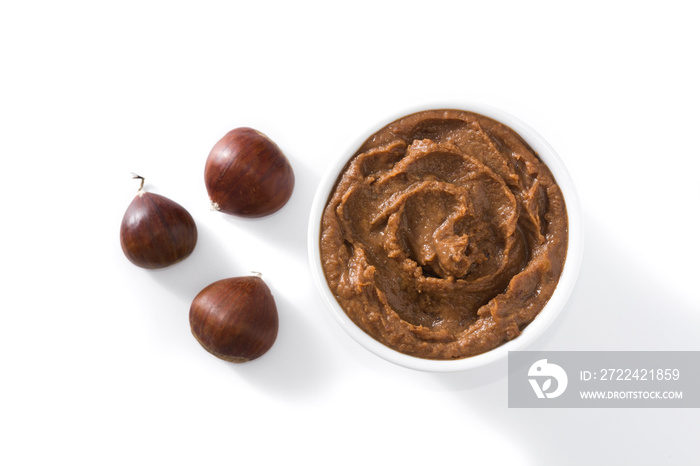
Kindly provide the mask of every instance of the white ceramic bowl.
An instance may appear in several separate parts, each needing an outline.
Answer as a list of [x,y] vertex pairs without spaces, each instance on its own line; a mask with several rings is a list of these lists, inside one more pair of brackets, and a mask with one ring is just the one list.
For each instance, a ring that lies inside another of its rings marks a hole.
[[[410,109],[373,125],[348,148],[341,152],[323,178],[317,190],[311,211],[308,235],[309,258],[313,277],[326,305],[340,325],[355,341],[374,354],[394,363],[411,369],[434,372],[456,372],[480,367],[504,358],[509,351],[522,350],[530,344],[548,328],[563,309],[574,287],[579,271],[583,249],[583,232],[582,215],[578,197],[572,181],[564,165],[552,147],[538,134],[523,122],[502,110],[482,105],[452,103],[448,105],[432,105],[428,107]],[[320,260],[320,226],[324,209],[334,185],[341,171],[360,146],[373,134],[388,124],[402,117],[419,111],[443,108],[451,108],[475,112],[496,120],[508,126],[520,135],[549,167],[562,191],[566,202],[569,225],[568,251],[564,268],[555,292],[540,313],[522,332],[520,336],[488,352],[468,358],[452,360],[430,360],[407,355],[390,348],[377,341],[354,324],[335,299],[325,279]]]

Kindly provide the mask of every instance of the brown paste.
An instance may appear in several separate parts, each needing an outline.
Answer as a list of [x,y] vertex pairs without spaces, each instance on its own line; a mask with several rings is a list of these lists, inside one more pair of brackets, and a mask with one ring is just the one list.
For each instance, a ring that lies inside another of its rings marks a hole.
[[322,218],[320,246],[324,275],[338,303],[357,326],[383,344],[405,354],[432,359],[456,359],[484,353],[514,338],[535,318],[553,294],[565,261],[568,239],[566,206],[560,189],[549,170],[528,145],[509,127],[479,114],[456,110],[433,110],[411,114],[388,125],[370,137],[344,167],[329,198]]

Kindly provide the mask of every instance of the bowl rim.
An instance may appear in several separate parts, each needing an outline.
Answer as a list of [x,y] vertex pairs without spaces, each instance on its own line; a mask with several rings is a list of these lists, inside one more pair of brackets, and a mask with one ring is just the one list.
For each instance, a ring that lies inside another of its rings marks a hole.
[[[326,307],[330,310],[336,321],[353,340],[372,353],[392,363],[415,370],[430,372],[455,372],[479,368],[505,358],[508,352],[522,350],[540,337],[559,315],[565,306],[572,292],[578,276],[583,254],[583,221],[579,198],[572,179],[563,162],[551,145],[530,126],[504,110],[487,104],[472,102],[440,102],[407,109],[393,116],[381,119],[343,151],[325,172],[316,190],[311,209],[308,228],[308,256],[313,279]],[[331,192],[341,172],[360,146],[374,133],[394,121],[417,112],[438,109],[456,109],[477,113],[507,125],[523,138],[549,168],[563,193],[568,215],[568,237],[567,256],[559,282],[552,296],[537,316],[522,332],[518,337],[482,354],[466,358],[450,360],[436,360],[420,358],[401,353],[379,342],[359,328],[347,315],[335,299],[324,276],[320,259],[320,231],[322,215]]]

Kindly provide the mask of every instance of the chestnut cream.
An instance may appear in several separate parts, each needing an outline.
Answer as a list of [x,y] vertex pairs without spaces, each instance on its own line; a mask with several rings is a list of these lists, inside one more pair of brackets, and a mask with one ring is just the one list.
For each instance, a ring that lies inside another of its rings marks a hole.
[[555,291],[567,255],[568,223],[564,196],[548,168],[521,137],[504,124],[475,113],[458,110],[430,110],[405,116],[379,130],[362,144],[340,174],[325,207],[321,226],[320,249],[324,275],[337,301],[356,325],[380,342],[404,354],[431,359],[455,359],[476,355],[490,350],[514,338],[537,316]]

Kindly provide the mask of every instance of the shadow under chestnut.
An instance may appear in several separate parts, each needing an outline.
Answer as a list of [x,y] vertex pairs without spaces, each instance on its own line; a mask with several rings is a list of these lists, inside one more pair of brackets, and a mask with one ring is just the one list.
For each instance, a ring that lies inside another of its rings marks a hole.
[[253,361],[231,366],[231,370],[241,375],[243,379],[253,385],[258,389],[282,396],[311,400],[324,390],[334,377],[335,367],[322,347],[320,336],[314,333],[314,327],[309,321],[309,317],[303,314],[294,304],[271,287],[279,315],[279,331],[277,339],[271,349],[261,357]]
[[268,216],[259,218],[244,218],[223,214],[225,221],[238,227],[242,227],[259,239],[264,240],[269,247],[284,253],[300,254],[306,261],[307,243],[307,232],[311,206],[320,178],[303,160],[289,157],[293,164],[295,176],[295,185],[293,193],[287,204],[278,211]]

